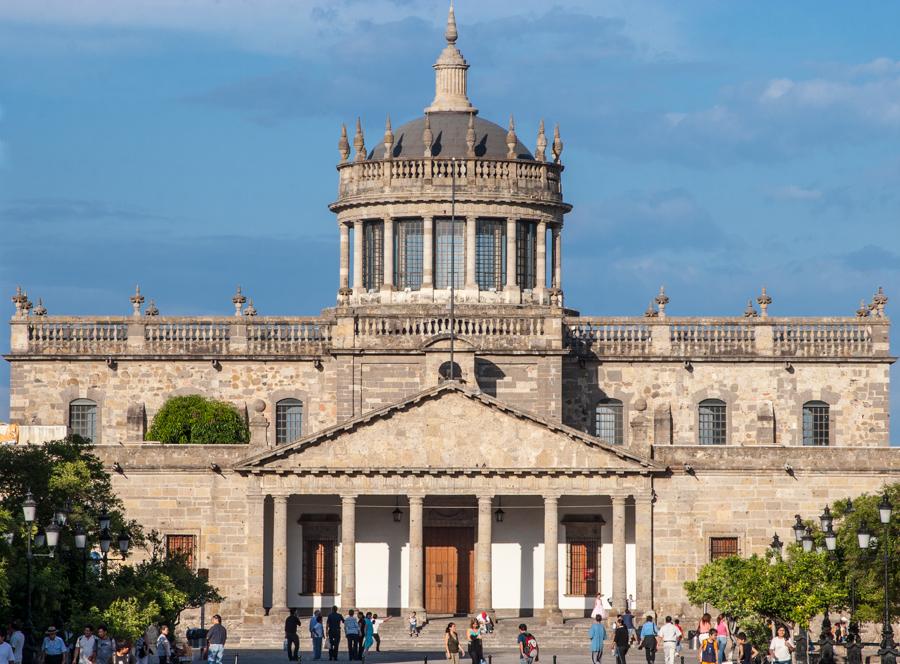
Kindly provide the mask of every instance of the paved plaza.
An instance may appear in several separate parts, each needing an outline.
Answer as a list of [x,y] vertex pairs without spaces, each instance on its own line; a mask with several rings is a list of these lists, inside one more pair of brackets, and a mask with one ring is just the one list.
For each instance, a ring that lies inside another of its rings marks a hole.
[[[420,662],[446,662],[446,655],[439,650],[411,649],[386,651],[370,654],[366,661],[370,664],[394,664]],[[254,649],[252,650],[232,650],[226,654],[225,664],[270,664],[274,662],[288,662],[283,651],[272,649],[268,650]],[[565,664],[578,663],[589,664],[591,660],[590,653],[585,649],[572,649],[543,653],[540,660],[544,664],[553,664],[555,655],[557,664]],[[512,648],[496,648],[484,653],[490,664],[517,664],[519,660],[517,649]],[[632,648],[627,658],[628,664],[640,664],[647,662],[642,651]],[[313,662],[308,643],[302,644],[307,647],[301,651],[301,662]],[[611,651],[605,651],[602,660],[603,664],[615,664],[615,659]],[[661,650],[657,656],[656,664],[665,664]],[[345,651],[340,654],[339,662],[348,662]],[[695,662],[694,656],[685,656],[685,662]],[[327,662],[327,653],[320,661]],[[236,654],[239,661],[234,662]],[[469,658],[463,660],[468,664]]]

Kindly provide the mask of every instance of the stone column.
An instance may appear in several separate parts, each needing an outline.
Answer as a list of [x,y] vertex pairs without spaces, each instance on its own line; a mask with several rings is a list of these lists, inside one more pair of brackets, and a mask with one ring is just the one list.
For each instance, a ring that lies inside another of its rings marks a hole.
[[469,215],[466,219],[465,263],[465,290],[476,291],[478,288],[476,280],[476,238],[477,218]]
[[360,219],[353,222],[354,230],[354,236],[353,241],[354,245],[353,268],[353,285],[354,295],[359,295],[365,292],[363,284],[363,223]]
[[475,595],[476,611],[492,612],[492,496],[478,496],[478,534],[476,550],[475,571]]
[[506,260],[506,285],[504,290],[511,295],[506,298],[509,303],[514,300],[513,295],[518,293],[519,289],[517,284],[516,265],[516,219],[507,217],[506,236],[507,253]]
[[626,519],[625,496],[612,496],[612,518],[613,574],[612,597],[613,609],[618,613],[624,612],[627,605],[627,576],[626,553]]
[[547,269],[546,258],[546,221],[542,220],[537,223],[536,271],[536,290],[542,293],[546,288],[546,273]]
[[553,269],[553,286],[558,289],[562,289],[561,278],[561,267],[562,269],[561,253],[562,249],[561,244],[561,228],[559,224],[552,227],[553,247],[553,258],[554,262]]
[[[245,543],[245,567],[246,597],[243,608],[243,619],[246,624],[262,624],[264,613],[264,538],[258,533],[262,530],[265,519],[265,495],[257,493],[249,493],[246,498]],[[251,482],[256,485],[256,490],[259,490],[257,478],[251,478]]]
[[424,556],[423,533],[423,509],[424,497],[419,495],[411,495],[408,497],[409,503],[409,593],[408,602],[410,611],[414,611],[425,620],[424,593]]
[[393,218],[387,217],[383,223],[383,285],[382,290],[389,292],[393,290],[394,284],[394,223]]
[[652,503],[649,495],[635,496],[635,516],[636,576],[636,587],[635,600],[638,611],[643,615],[653,610],[652,586],[653,582],[652,509]]
[[348,496],[344,495],[342,499],[341,538],[342,560],[341,587],[341,605],[344,612],[352,608],[356,608],[355,559],[355,546],[356,542],[355,531],[355,515],[357,497],[353,495]]
[[273,517],[273,550],[272,591],[272,612],[287,610],[287,496],[275,495],[273,499],[274,506]]
[[340,253],[339,282],[339,287],[344,289],[349,287],[349,225],[342,222],[339,224],[340,234]]
[[546,495],[544,500],[544,616],[547,623],[562,622],[562,615],[559,605],[559,576],[558,553],[558,497],[554,495]]
[[423,276],[422,289],[433,289],[433,216],[425,216],[423,219]]

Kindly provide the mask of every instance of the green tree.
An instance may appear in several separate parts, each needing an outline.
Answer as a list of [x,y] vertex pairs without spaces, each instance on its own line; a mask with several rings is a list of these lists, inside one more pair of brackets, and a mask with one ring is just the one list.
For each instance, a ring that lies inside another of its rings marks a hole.
[[176,444],[216,444],[245,443],[249,442],[249,430],[245,419],[233,405],[227,403],[213,400],[197,395],[170,397],[155,416],[145,439]]

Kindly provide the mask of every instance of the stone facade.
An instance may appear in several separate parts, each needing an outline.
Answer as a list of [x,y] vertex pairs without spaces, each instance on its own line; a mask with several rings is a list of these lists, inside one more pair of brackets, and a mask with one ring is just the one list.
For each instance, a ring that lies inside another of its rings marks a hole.
[[[74,428],[69,416],[75,402],[92,410],[96,450],[109,468],[130,517],[165,534],[194,535],[196,560],[228,599],[217,609],[231,622],[277,630],[287,606],[361,605],[379,612],[429,608],[437,602],[430,555],[441,528],[453,527],[472,541],[471,590],[453,601],[506,614],[537,613],[550,620],[589,611],[594,587],[621,605],[630,594],[642,610],[692,614],[681,585],[710,557],[711,538],[732,538],[741,553],[763,552],[775,532],[788,541],[794,513],[813,514],[835,499],[875,490],[900,472],[898,450],[889,447],[889,326],[882,292],[850,318],[770,318],[765,290],[741,318],[672,318],[662,290],[643,318],[595,318],[562,306],[563,197],[560,134],[549,143],[542,122],[533,156],[509,129],[478,119],[465,91],[468,65],[455,46],[457,35],[452,13],[445,49],[436,65],[436,95],[424,119],[385,132],[384,146],[369,152],[357,127],[352,161],[346,130],[340,139],[339,198],[333,205],[340,235],[337,305],[314,317],[261,317],[238,290],[233,317],[164,317],[136,291],[130,316],[53,317],[18,291],[11,326],[11,418],[29,443]],[[194,392],[228,402],[246,415],[252,434],[249,445],[173,446],[144,440],[147,427],[167,398]],[[276,442],[279,403],[289,398],[303,404],[298,439]],[[716,399],[722,445],[700,445],[700,403]],[[590,583],[573,583],[573,546],[593,548]],[[803,416],[809,403],[826,410],[815,438]],[[613,400],[606,429],[597,429],[598,408]],[[310,556],[321,556],[320,571],[309,572]],[[458,380],[448,380],[451,353]]]

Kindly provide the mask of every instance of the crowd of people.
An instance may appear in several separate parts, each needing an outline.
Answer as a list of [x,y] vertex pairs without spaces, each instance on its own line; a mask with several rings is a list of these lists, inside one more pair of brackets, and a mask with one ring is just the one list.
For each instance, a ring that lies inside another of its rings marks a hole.
[[[54,625],[49,625],[42,634],[26,622],[15,620],[4,629],[0,628],[0,664],[157,664],[179,664],[185,657],[189,662],[192,658],[190,643],[186,643],[176,648],[168,624],[150,624],[142,635],[135,639],[125,638],[115,635],[104,625],[83,625],[80,635],[65,627],[59,629]],[[206,659],[209,664],[222,664],[227,633],[219,615],[214,615],[212,625],[202,640],[200,657]]]
[[[340,613],[337,606],[333,606],[331,611],[326,617],[318,608],[310,618],[306,628],[312,644],[312,659],[321,661],[323,645],[326,638],[328,642],[328,661],[337,661],[342,640],[346,639],[346,647],[350,661],[363,661],[374,644],[376,652],[380,651],[380,643],[379,626],[391,618],[381,618],[375,613],[352,609],[347,612],[346,616]],[[302,623],[295,609],[291,609],[284,626],[284,649],[287,653],[289,661],[299,661],[300,638],[299,634]],[[410,618],[411,629],[418,633],[414,612]]]

